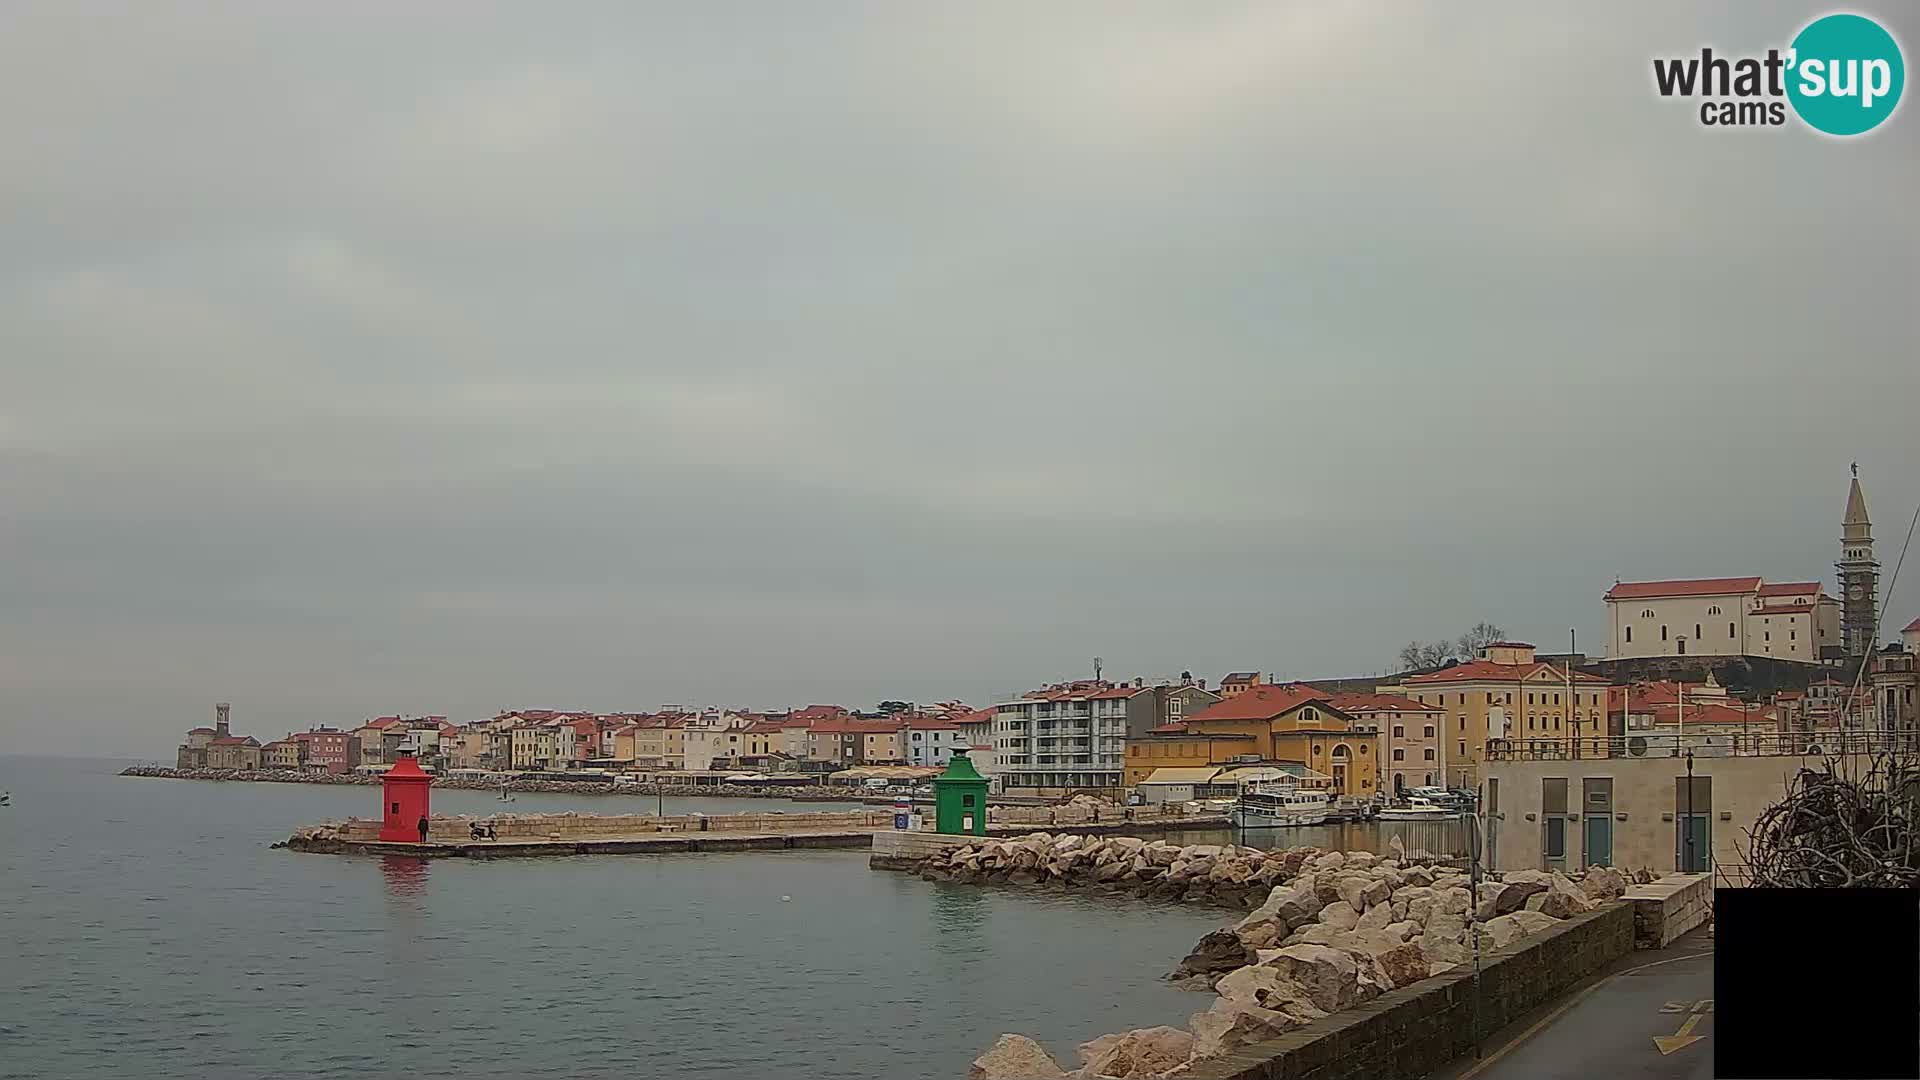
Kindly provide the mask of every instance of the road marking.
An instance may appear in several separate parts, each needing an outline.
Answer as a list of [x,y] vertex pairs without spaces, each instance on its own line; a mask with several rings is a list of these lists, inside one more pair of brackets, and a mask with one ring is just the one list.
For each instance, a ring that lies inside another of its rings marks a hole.
[[1712,956],[1712,950],[1702,950],[1641,965],[1612,974],[1583,989],[1550,1013],[1526,1029],[1513,1039],[1460,1075],[1454,1080],[1471,1080],[1484,1070],[1490,1067],[1542,1029],[1554,1022],[1590,994],[1619,978],[1666,964]]
[[1691,1034],[1702,1018],[1701,1014],[1696,1013],[1688,1016],[1675,1035],[1666,1037],[1654,1037],[1654,1042],[1660,1053],[1664,1056],[1703,1040],[1706,1036],[1698,1036]]
[[1711,1013],[1713,1010],[1713,998],[1699,1000],[1692,1006],[1692,1012],[1697,1013]]
[[1688,1004],[1685,1002],[1679,1002],[1669,1001],[1662,1005],[1659,1011],[1662,1013],[1679,1013],[1688,1011]]

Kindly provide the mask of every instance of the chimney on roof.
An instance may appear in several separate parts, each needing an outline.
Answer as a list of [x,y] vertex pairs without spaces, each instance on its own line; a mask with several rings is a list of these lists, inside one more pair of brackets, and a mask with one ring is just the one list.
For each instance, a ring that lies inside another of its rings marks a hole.
[[216,716],[216,738],[226,738],[230,736],[230,703],[221,702],[215,704]]

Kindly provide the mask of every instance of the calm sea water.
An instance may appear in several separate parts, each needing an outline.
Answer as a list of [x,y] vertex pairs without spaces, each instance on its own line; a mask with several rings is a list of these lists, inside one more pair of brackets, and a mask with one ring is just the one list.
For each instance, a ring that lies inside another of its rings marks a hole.
[[[378,796],[368,788],[174,781],[115,777],[121,762],[0,757],[0,782],[15,804],[0,810],[0,1077],[252,1078],[257,1077],[957,1078],[1000,1031],[1030,1033],[1072,1064],[1076,1043],[1109,1031],[1183,1020],[1206,1001],[1157,980],[1222,914],[1164,905],[927,883],[903,874],[868,871],[865,851],[672,855],[466,862],[311,855],[269,849],[300,823],[378,812]],[[521,794],[513,810],[622,809],[629,800]],[[437,809],[486,813],[501,808],[486,792],[435,792]],[[668,799],[669,812],[773,808],[780,803]]]

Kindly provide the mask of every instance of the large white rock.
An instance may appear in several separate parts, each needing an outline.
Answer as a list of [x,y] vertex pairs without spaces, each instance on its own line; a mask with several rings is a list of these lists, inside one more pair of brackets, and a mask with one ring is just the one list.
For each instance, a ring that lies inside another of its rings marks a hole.
[[1322,924],[1336,927],[1340,929],[1353,929],[1359,921],[1360,913],[1345,901],[1338,901],[1323,907],[1319,913],[1319,920]]
[[1279,971],[1304,990],[1315,1007],[1331,1013],[1347,1008],[1361,1000],[1356,960],[1346,951],[1328,946],[1301,943],[1283,948],[1267,965]]
[[1258,1008],[1240,1006],[1221,998],[1211,1009],[1192,1015],[1188,1028],[1194,1034],[1193,1055],[1196,1059],[1216,1056],[1249,1044],[1277,1037],[1301,1023],[1284,1014]]
[[1256,1009],[1285,1014],[1298,1022],[1306,1022],[1327,1015],[1315,1005],[1306,991],[1280,970],[1268,963],[1273,957],[1266,957],[1260,965],[1246,967],[1222,977],[1215,989],[1221,1000],[1236,1008]]
[[1419,942],[1409,942],[1374,954],[1375,967],[1390,980],[1388,989],[1396,989],[1426,978],[1429,972],[1429,960]]
[[1310,865],[1313,870],[1318,871],[1336,870],[1342,867],[1345,861],[1345,855],[1337,851],[1331,851],[1322,854],[1313,860]]
[[1067,1075],[1037,1042],[1027,1037],[1016,1034],[1002,1034],[992,1047],[973,1061],[968,1073],[969,1080],[1065,1080]]
[[1166,1026],[1127,1031],[1116,1038],[1104,1038],[1082,1046],[1086,1075],[1124,1080],[1157,1076],[1184,1064],[1192,1055],[1196,1037],[1187,1030]]
[[1349,851],[1344,853],[1343,865],[1348,869],[1359,870],[1364,870],[1374,866],[1378,861],[1378,857],[1373,853],[1362,851]]
[[1485,922],[1483,928],[1483,946],[1494,949],[1501,949],[1523,936],[1526,932],[1522,923],[1514,913],[1494,917]]
[[1582,891],[1589,900],[1599,902],[1617,899],[1623,895],[1627,886],[1625,878],[1619,871],[1606,867],[1589,867],[1581,883]]
[[[1544,915],[1557,919],[1564,919],[1590,910],[1592,905],[1581,888],[1562,875],[1554,874],[1546,890],[1529,899],[1526,906]],[[1533,903],[1534,899],[1541,901],[1536,908]]]
[[1513,912],[1509,917],[1515,920],[1521,928],[1523,936],[1538,933],[1558,925],[1559,920],[1543,912],[1522,911]]
[[1359,917],[1355,925],[1355,929],[1364,930],[1382,930],[1394,920],[1391,906],[1387,904],[1375,904],[1368,907]]

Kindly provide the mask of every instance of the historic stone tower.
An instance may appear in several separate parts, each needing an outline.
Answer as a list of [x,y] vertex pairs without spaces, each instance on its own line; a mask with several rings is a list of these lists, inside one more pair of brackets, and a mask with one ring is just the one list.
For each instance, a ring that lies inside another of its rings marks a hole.
[[1873,651],[1875,644],[1879,563],[1875,560],[1870,520],[1859,480],[1857,463],[1852,467],[1853,473],[1843,521],[1842,556],[1836,567],[1842,603],[1842,637],[1848,657],[1865,656]]

